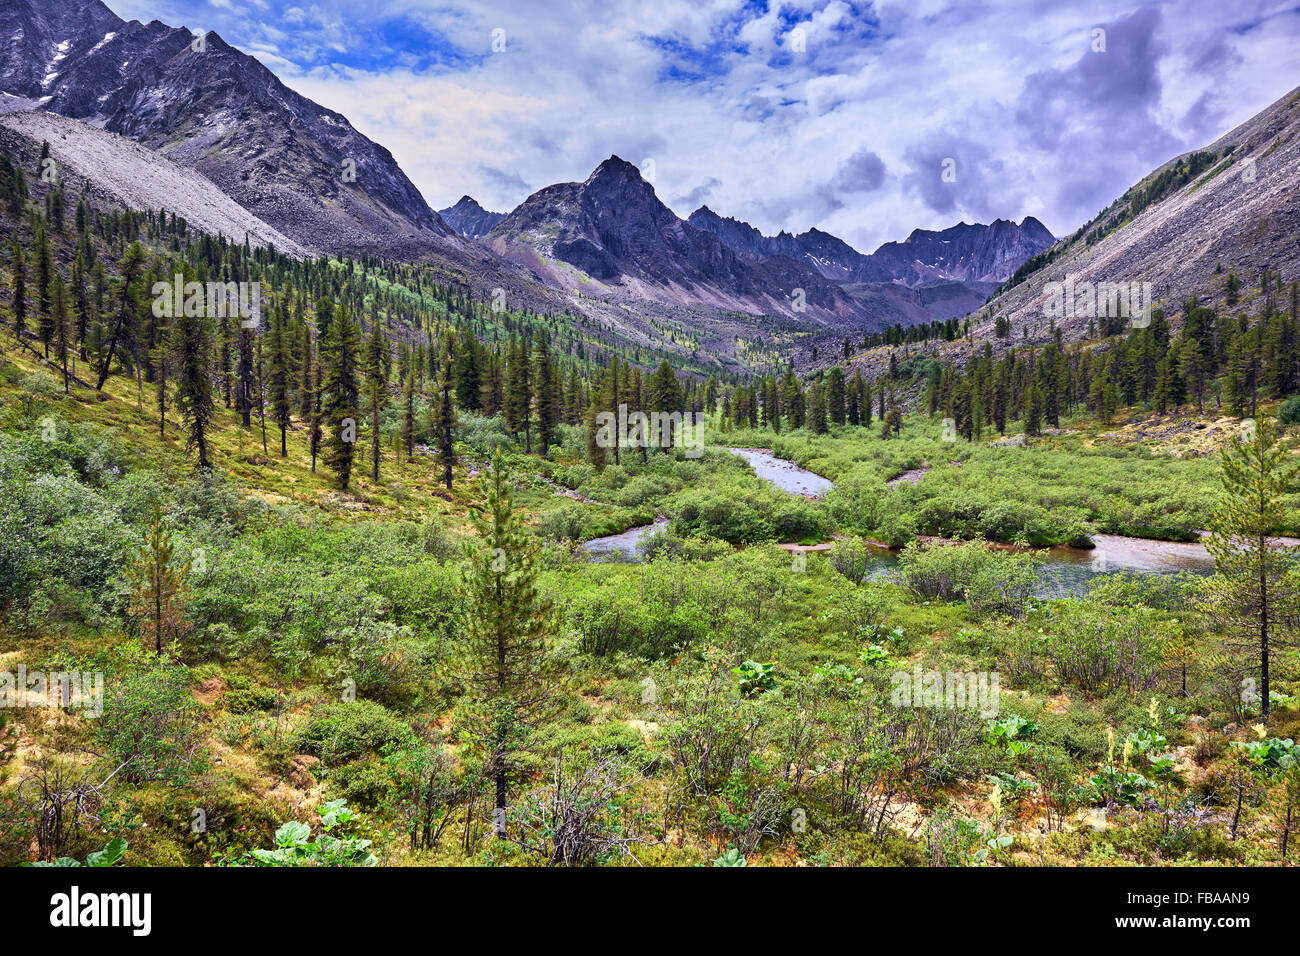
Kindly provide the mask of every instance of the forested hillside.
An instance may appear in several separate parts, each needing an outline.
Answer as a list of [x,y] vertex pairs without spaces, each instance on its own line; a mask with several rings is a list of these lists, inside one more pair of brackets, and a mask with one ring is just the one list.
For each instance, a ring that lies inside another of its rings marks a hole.
[[[969,329],[955,321],[867,338],[883,355],[877,375],[842,366],[801,377],[781,361],[767,377],[711,377],[571,314],[540,314],[469,295],[426,266],[367,257],[302,259],[197,231],[167,211],[121,209],[16,157],[0,159],[5,295],[0,304],[0,655],[9,705],[0,710],[0,861],[66,860],[201,866],[507,864],[789,865],[1286,864],[1299,800],[1294,612],[1300,599],[1288,534],[1300,531],[1293,481],[1297,318],[1290,276],[1223,282],[1223,302],[1198,305],[1175,333],[1157,312],[1146,329],[1096,328],[1087,342],[998,349],[970,336],[971,362],[943,364],[911,353],[918,336],[961,342]],[[824,498],[786,494],[727,449],[765,448],[835,482]],[[1179,575],[1096,562],[1119,543],[1130,551],[1182,542],[1203,560]],[[691,445],[685,417],[653,441],[638,427],[610,441],[602,417],[623,411],[703,416],[707,442]],[[633,561],[596,562],[584,541],[641,527]],[[210,309],[210,283],[249,283],[249,315]],[[1087,563],[1086,578],[1047,587],[1068,561]]]

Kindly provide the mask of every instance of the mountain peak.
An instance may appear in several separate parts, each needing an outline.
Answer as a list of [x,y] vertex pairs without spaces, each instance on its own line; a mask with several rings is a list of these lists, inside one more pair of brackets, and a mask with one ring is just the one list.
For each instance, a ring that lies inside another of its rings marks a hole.
[[464,195],[452,206],[438,211],[442,219],[458,233],[466,238],[477,239],[487,234],[505,218],[507,214],[487,211],[472,196]]
[[640,168],[612,153],[611,156],[599,164],[588,179],[588,183],[600,178],[607,178],[616,177],[631,180],[642,180]]

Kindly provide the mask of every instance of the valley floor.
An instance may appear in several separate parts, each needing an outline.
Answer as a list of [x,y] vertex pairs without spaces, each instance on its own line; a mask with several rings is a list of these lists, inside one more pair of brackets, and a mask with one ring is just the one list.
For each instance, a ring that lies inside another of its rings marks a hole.
[[[1084,545],[1099,533],[1191,542],[1221,499],[1214,440],[1234,434],[1225,419],[1134,416],[1112,426],[1077,420],[1024,446],[942,441],[939,423],[916,416],[892,439],[865,428],[835,427],[829,434],[715,431],[718,445],[767,449],[835,482],[823,499],[790,496],[761,481],[739,457],[713,446],[700,459],[625,449],[601,471],[585,461],[582,429],[566,427],[552,461],[522,454],[499,420],[466,418],[451,493],[423,449],[408,463],[386,438],[378,483],[361,474],[346,494],[312,471],[302,428],[294,426],[281,459],[274,430],[244,429],[222,408],[211,477],[196,476],[178,432],[159,429],[147,396],[123,378],[67,394],[35,354],[0,332],[0,565],[5,583],[0,673],[100,675],[99,706],[89,675],[68,702],[35,694],[0,714],[0,863],[87,856],[120,838],[125,865],[530,865],[562,862],[619,865],[965,865],[1284,864],[1294,859],[1300,685],[1293,646],[1275,663],[1271,719],[1262,721],[1252,678],[1202,576],[1101,574],[1072,598],[1037,599],[1038,551],[973,543],[920,547],[917,538]],[[491,449],[500,442],[546,612],[528,706],[512,718],[505,839],[493,837],[496,764],[474,666],[476,515],[488,496]],[[156,508],[177,567],[162,653],[153,650],[139,598]],[[589,561],[579,542],[656,521],[633,562]],[[872,576],[870,540],[902,547],[888,576]],[[1295,497],[1286,497],[1286,531],[1300,529]],[[790,552],[775,545],[825,543],[827,550]],[[76,806],[52,825],[50,806]]]

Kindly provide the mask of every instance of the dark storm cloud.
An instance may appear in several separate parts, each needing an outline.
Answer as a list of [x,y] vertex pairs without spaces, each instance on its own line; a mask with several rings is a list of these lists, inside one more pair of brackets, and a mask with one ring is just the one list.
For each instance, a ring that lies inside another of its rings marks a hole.
[[671,207],[687,209],[693,211],[706,201],[722,184],[721,180],[715,177],[710,177],[702,183],[686,193],[673,197],[668,203]]
[[934,212],[951,215],[968,214],[978,219],[996,218],[1009,209],[1017,209],[1023,191],[1012,184],[1018,179],[1009,172],[1006,162],[984,144],[976,140],[940,134],[907,149],[904,155],[909,169],[902,177],[904,189],[919,198]]
[[517,191],[530,194],[532,189],[524,179],[516,172],[508,171],[486,164],[479,164],[479,174],[482,179],[490,184],[493,189]]
[[[1169,44],[1158,35],[1163,20],[1160,10],[1151,6],[1099,25],[1104,31],[1104,49],[1089,48],[1069,67],[1041,71],[1028,77],[1014,114],[1024,142],[1069,160],[1060,164],[1054,179],[1039,184],[1047,194],[1055,194],[1055,206],[1068,214],[1067,218],[1084,218],[1102,208],[1136,179],[1186,148],[1186,139],[1175,135],[1163,124],[1159,113],[1162,101],[1161,60],[1170,54]],[[1086,170],[1086,178],[1075,178],[1070,169]]]
[[835,189],[850,193],[875,191],[883,184],[885,177],[885,164],[876,153],[864,148],[854,153],[837,171],[831,185]]

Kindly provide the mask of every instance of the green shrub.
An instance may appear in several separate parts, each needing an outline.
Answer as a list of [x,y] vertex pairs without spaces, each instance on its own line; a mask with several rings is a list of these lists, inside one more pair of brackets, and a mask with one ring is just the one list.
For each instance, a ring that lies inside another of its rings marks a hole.
[[1038,579],[1036,570],[1037,556],[1030,553],[1018,553],[991,548],[979,540],[961,543],[924,546],[914,542],[905,549],[899,559],[899,571],[902,582],[920,597],[947,601],[964,599],[975,613],[1022,616]]
[[105,680],[103,713],[96,724],[97,736],[114,764],[125,764],[121,773],[123,779],[131,782],[160,781],[181,783],[204,766],[200,707],[190,693],[190,680],[187,668],[170,664],[147,655],[139,662],[133,662],[121,675],[112,675]]
[[1282,401],[1278,409],[1278,417],[1279,421],[1285,424],[1293,424],[1300,423],[1300,395],[1293,395]]
[[408,725],[381,705],[367,700],[326,704],[314,712],[296,734],[295,743],[301,751],[319,757],[327,767],[334,767],[370,754],[381,754],[387,749],[401,746],[410,742],[414,736]]

